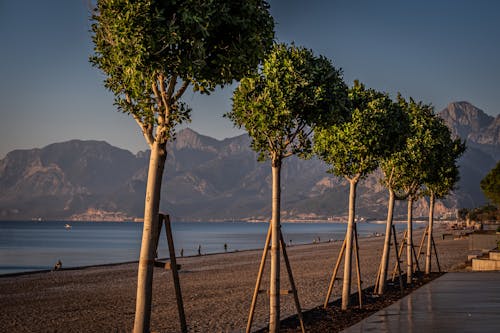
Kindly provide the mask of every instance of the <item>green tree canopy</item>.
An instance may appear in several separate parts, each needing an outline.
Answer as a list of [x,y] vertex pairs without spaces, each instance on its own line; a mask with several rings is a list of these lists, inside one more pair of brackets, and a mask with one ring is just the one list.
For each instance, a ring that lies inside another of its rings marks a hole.
[[415,102],[411,97],[408,102],[400,95],[398,95],[398,103],[403,110],[405,110],[409,118],[409,127],[403,149],[397,150],[382,160],[381,166],[385,176],[384,181],[385,185],[395,190],[398,198],[403,199],[409,195],[414,196],[423,184],[425,179],[429,178],[428,174],[431,167],[431,149],[435,141],[431,125],[434,118],[433,109],[431,105],[427,105],[420,102]]
[[398,104],[394,103],[387,94],[381,93],[371,89],[366,89],[364,85],[356,81],[349,91],[349,102],[348,106],[352,112],[349,119],[345,122],[326,126],[322,126],[315,131],[315,150],[319,157],[331,166],[330,172],[340,177],[344,177],[350,180],[356,177],[363,178],[378,168],[381,159],[386,158],[404,143],[404,134],[407,130],[407,119]]
[[[115,102],[123,112],[132,114],[141,127],[148,143],[152,144],[155,134],[157,139],[168,140],[175,125],[189,119],[189,107],[179,100],[190,83],[194,90],[207,93],[215,88],[238,80],[255,69],[274,37],[274,25],[267,2],[260,0],[203,1],[115,0],[99,0],[94,11],[92,29],[95,55],[90,58],[92,64],[106,73],[105,86],[115,94]],[[156,125],[159,133],[154,133]]]
[[273,163],[294,154],[304,157],[311,153],[311,132],[316,124],[341,122],[347,115],[346,102],[346,87],[342,79],[342,74],[340,70],[335,68],[329,60],[321,56],[317,57],[310,50],[292,45],[276,44],[263,63],[259,73],[242,79],[233,96],[233,110],[225,115],[237,126],[245,128],[252,140],[252,147],[259,155],[259,160],[271,159]]
[[443,198],[451,191],[459,180],[459,169],[457,163],[458,158],[465,152],[466,147],[464,142],[459,138],[453,139],[451,132],[442,119],[436,116],[431,121],[430,127],[434,140],[429,146],[429,165],[424,182],[426,188],[429,195],[434,195],[438,198]]
[[495,204],[500,208],[500,160],[496,165],[481,181],[480,186],[484,194],[488,198]]

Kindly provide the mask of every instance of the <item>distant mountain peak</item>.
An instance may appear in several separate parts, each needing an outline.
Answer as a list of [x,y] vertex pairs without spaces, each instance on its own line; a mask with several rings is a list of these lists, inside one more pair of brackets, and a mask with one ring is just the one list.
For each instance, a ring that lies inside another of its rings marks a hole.
[[482,110],[476,107],[469,102],[464,101],[463,101],[449,103],[448,106],[439,113],[440,117],[443,118],[454,134],[465,139],[469,139],[471,135],[474,135],[482,131],[490,126],[494,119],[493,117],[488,115]]
[[449,103],[447,107],[440,112],[448,115],[456,121],[463,122],[468,121],[470,122],[479,121],[479,125],[484,126],[488,126],[493,119],[493,117],[489,116],[482,110],[467,101],[460,101],[456,102]]
[[173,143],[174,147],[179,150],[184,149],[200,149],[204,150],[208,149],[211,150],[211,147],[215,147],[219,145],[220,141],[210,137],[202,135],[198,133],[190,128],[185,128],[177,132],[175,141]]

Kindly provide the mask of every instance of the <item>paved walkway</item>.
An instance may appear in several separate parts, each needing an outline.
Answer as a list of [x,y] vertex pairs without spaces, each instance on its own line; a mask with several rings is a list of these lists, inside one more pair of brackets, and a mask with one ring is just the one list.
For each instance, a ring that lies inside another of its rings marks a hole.
[[437,332],[443,333],[448,332],[478,332],[482,333],[491,332],[500,333],[500,272],[459,272],[457,273],[448,273],[437,279],[423,286],[414,292],[388,307],[374,314],[355,325],[343,331],[347,333],[362,332],[422,332],[426,333]]

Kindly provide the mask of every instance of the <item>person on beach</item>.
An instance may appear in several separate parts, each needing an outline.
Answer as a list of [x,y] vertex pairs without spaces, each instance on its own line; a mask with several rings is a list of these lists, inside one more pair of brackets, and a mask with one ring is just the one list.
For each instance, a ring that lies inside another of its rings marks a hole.
[[224,251],[227,252],[228,247],[227,243],[224,243]]
[[198,247],[198,255],[201,256],[201,243]]
[[184,255],[184,250],[182,247],[180,251],[180,256],[183,257]]
[[55,271],[56,271],[62,268],[62,264],[61,260],[58,260],[53,269]]

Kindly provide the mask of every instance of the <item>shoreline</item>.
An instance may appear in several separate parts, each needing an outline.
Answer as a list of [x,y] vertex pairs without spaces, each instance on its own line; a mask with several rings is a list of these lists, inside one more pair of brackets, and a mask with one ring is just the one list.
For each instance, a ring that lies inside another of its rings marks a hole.
[[[134,317],[137,270],[137,263],[127,263],[41,273],[34,273],[0,278],[1,297],[3,306],[0,315],[0,324],[5,331],[25,332],[40,331],[89,332],[128,332],[132,330]],[[177,258],[177,262],[182,266],[179,272],[187,322],[190,332],[240,332],[244,331],[262,251],[262,249]],[[303,311],[322,305],[335,260],[343,242],[337,241],[287,247],[289,258]],[[171,272],[156,267],[154,271],[151,331],[179,332],[177,310]],[[360,240],[360,263],[364,288],[374,284],[384,237],[368,237]],[[466,261],[468,240],[444,240],[437,236],[445,230],[441,228],[435,231],[435,239],[438,250],[440,263],[444,271],[452,270]],[[267,325],[269,307],[265,294],[259,296],[252,328],[256,330]],[[295,313],[293,297],[281,296],[281,320]],[[269,282],[269,257],[260,288],[265,289]],[[290,287],[282,262],[282,290]],[[341,286],[336,283],[331,301],[340,297]],[[416,245],[420,240],[423,229],[414,231]],[[402,236],[398,232],[398,242]],[[391,265],[396,261],[391,257]],[[351,291],[355,292],[355,282]]]
[[[128,261],[115,262],[77,266],[62,267],[57,271],[63,271],[83,269],[91,268],[96,267],[100,267],[113,266],[125,264],[138,264],[139,260],[126,260]],[[49,273],[55,270],[48,268],[47,269],[33,270],[27,271],[15,272],[0,274],[0,278],[7,277],[19,276],[23,275],[41,273]],[[287,248],[304,246],[317,244],[339,242],[343,240],[335,239],[333,240],[320,241],[316,241],[305,243],[296,243],[292,245],[286,244]],[[255,248],[251,249],[235,250],[231,250],[224,252],[215,252],[205,253],[201,255],[203,256],[225,254],[241,252],[253,251],[257,251],[262,250],[259,248]],[[374,237],[379,238],[385,235],[378,233],[369,235],[359,236],[360,240]],[[178,256],[175,258],[178,260],[184,258],[200,257],[195,254],[193,255],[187,255],[182,257]],[[170,257],[161,257],[156,260],[163,261],[168,260]],[[423,229],[420,225],[419,227],[414,228],[414,232]],[[368,223],[381,224],[375,222],[364,222]],[[49,221],[52,222],[64,222],[62,221]]]
[[[38,223],[52,222],[69,223],[73,222],[82,223],[135,223],[139,224],[144,222],[142,221],[128,220],[92,220],[84,219],[80,220],[64,219],[22,219],[10,220],[12,219],[4,220],[0,219],[0,223],[6,222],[25,223],[23,222]],[[188,220],[180,219],[173,222],[192,223],[268,223],[269,221],[263,219],[255,220],[248,218],[244,218],[240,219],[207,219],[202,221],[200,220]],[[337,224],[347,224],[347,218],[338,217],[334,220],[324,219],[290,219],[282,220],[281,223],[314,223]],[[369,223],[376,223],[378,224],[387,222],[384,217],[379,219],[373,219],[355,222],[360,224]],[[443,220],[439,220],[435,219],[433,223],[437,224],[456,223],[457,219]],[[424,223],[428,222],[428,217],[423,217],[421,218],[414,218],[412,223]],[[408,222],[404,219],[394,219],[393,223],[399,224]]]

